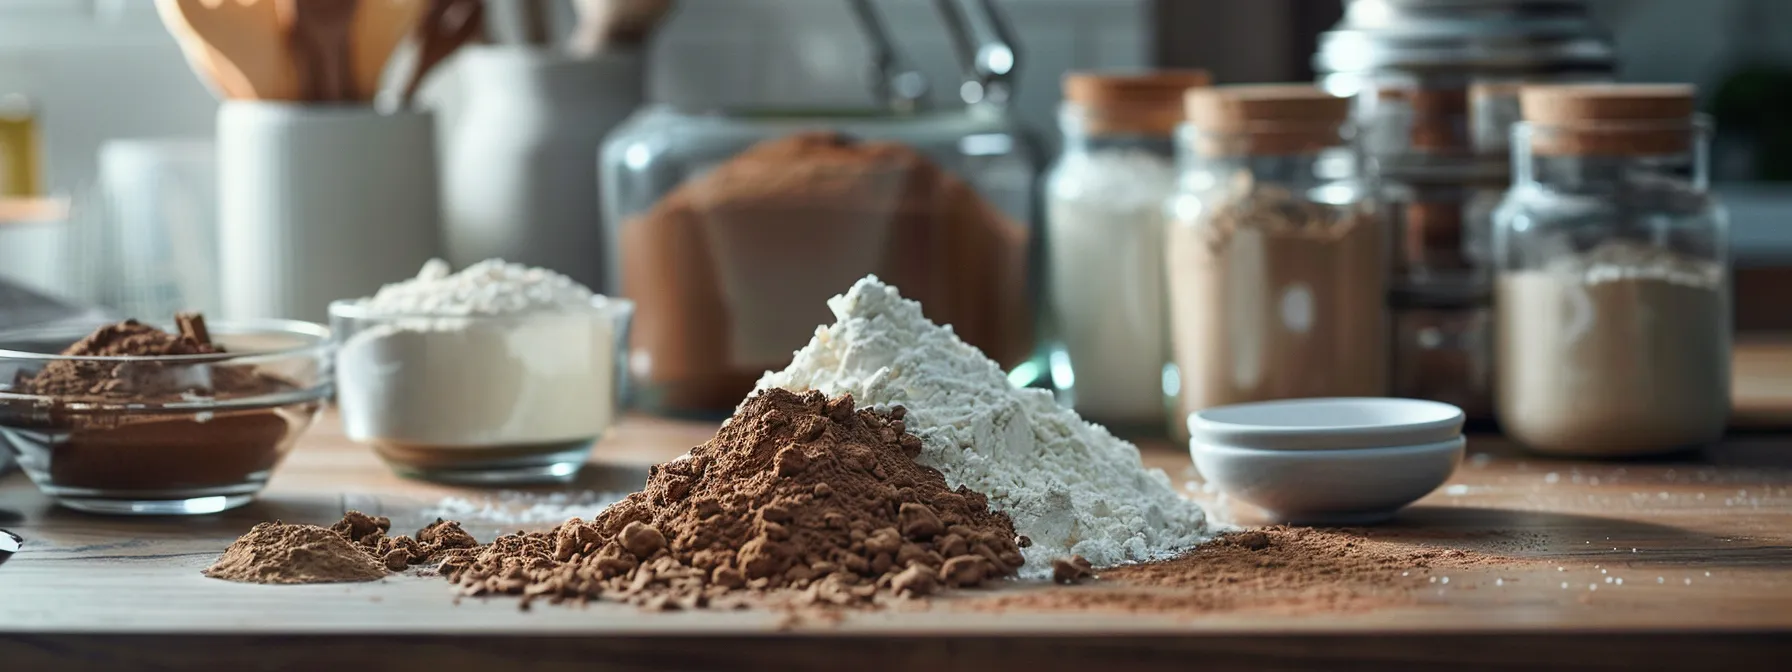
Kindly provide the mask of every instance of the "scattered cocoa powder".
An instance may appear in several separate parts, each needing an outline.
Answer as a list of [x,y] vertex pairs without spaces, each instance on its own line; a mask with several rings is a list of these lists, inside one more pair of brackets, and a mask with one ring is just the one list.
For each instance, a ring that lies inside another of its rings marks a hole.
[[1090,562],[1078,554],[1069,557],[1054,559],[1052,564],[1053,574],[1052,578],[1055,583],[1068,585],[1078,583],[1093,576],[1093,568]]
[[405,571],[409,566],[438,562],[450,551],[478,547],[477,541],[456,522],[438,519],[418,532],[414,537],[403,535],[388,537],[391,523],[388,518],[371,516],[355,511],[349,511],[343,519],[329,529],[349,540],[361,551],[383,563],[392,572]]
[[1033,343],[1027,275],[1029,240],[1028,227],[999,211],[970,185],[913,148],[900,143],[863,141],[832,132],[807,132],[761,142],[670,191],[646,211],[624,221],[620,231],[622,293],[639,305],[632,328],[631,358],[649,405],[681,412],[727,411],[750,391],[763,371],[781,369],[813,334],[814,326],[831,321],[825,299],[873,272],[923,304],[931,321],[952,325],[958,335],[1007,367],[1028,357]]
[[259,524],[234,542],[214,565],[203,571],[206,576],[239,582],[291,584],[372,581],[414,565],[436,562],[453,550],[477,547],[477,541],[456,522],[437,520],[412,536],[387,537],[391,524],[389,518],[369,516],[357,511],[348,511],[342,520],[329,527],[275,522]]
[[940,472],[914,463],[921,440],[906,433],[900,406],[887,415],[854,407],[853,398],[770,389],[747,401],[711,440],[652,470],[645,489],[604,510],[593,521],[571,520],[548,532],[508,535],[478,549],[451,552],[440,569],[466,595],[507,594],[555,602],[611,599],[659,609],[738,605],[750,599],[825,609],[871,605],[889,594],[924,596],[942,588],[972,587],[1014,573],[1022,563],[1011,519],[988,508],[986,497],[963,488],[950,490]]
[[1380,531],[1273,527],[1225,535],[1172,560],[1102,569],[1093,585],[1047,589],[1023,589],[968,603],[966,608],[994,611],[1025,610],[1096,611],[1199,615],[1203,613],[1255,609],[1294,613],[1346,612],[1415,603],[1418,582],[1401,572],[1458,568],[1526,565],[1528,560],[1470,550],[1428,547],[1380,537]]

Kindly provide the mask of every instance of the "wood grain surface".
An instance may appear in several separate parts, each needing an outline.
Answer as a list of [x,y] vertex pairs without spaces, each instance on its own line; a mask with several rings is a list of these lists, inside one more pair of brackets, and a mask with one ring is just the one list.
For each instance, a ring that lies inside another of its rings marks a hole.
[[[924,608],[855,615],[836,625],[785,623],[777,613],[648,613],[617,605],[519,610],[513,600],[455,600],[441,579],[403,574],[367,585],[255,586],[204,579],[198,571],[255,522],[274,519],[328,524],[349,507],[390,515],[399,529],[420,524],[447,499],[500,502],[526,497],[419,483],[394,477],[369,451],[346,440],[329,416],[303,440],[259,502],[233,512],[187,519],[98,517],[56,508],[18,473],[0,481],[0,525],[26,537],[26,549],[0,567],[0,669],[317,669],[325,664],[399,664],[405,669],[1050,669],[1297,667],[1386,669],[1390,667],[1704,669],[1782,664],[1792,653],[1792,437],[1751,429],[1700,452],[1644,461],[1578,462],[1528,456],[1497,436],[1472,437],[1469,458],[1451,481],[1386,527],[1414,546],[1473,549],[1484,540],[1523,540],[1494,550],[1526,561],[1513,565],[1410,572],[1417,603],[1359,613],[1287,613],[1247,608],[1218,613],[1163,615],[971,611],[963,598],[939,600]],[[592,462],[568,493],[623,492],[640,486],[648,467],[708,438],[713,425],[630,417],[599,445]],[[1143,454],[1219,516],[1250,522],[1252,513],[1205,493],[1184,452],[1162,442],[1144,442]],[[1781,394],[1792,354],[1782,349],[1757,351],[1753,365],[1739,368],[1739,388]],[[1788,407],[1763,401],[1759,426],[1773,425]],[[506,527],[494,522],[468,526],[484,540]]]

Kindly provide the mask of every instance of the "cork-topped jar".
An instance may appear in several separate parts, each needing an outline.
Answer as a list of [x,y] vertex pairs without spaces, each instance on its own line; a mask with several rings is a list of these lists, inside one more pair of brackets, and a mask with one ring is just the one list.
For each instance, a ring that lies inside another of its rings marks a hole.
[[1174,131],[1183,121],[1183,95],[1189,89],[1210,83],[1205,70],[1114,73],[1074,72],[1066,75],[1059,119],[1064,140],[1062,153],[1045,180],[1048,293],[1062,350],[1069,356],[1071,374],[1056,382],[1083,416],[1129,434],[1161,433],[1166,419],[1161,377],[1169,355],[1163,278],[1164,202],[1175,189]]
[[1192,90],[1186,98],[1188,120],[1179,137],[1180,191],[1170,200],[1166,255],[1172,345],[1179,415],[1217,405],[1286,398],[1328,396],[1379,396],[1386,392],[1387,337],[1385,232],[1352,142],[1350,102],[1308,85],[1247,85]]
[[1567,85],[1527,87],[1519,94],[1525,120],[1513,130],[1513,185],[1495,214],[1497,414],[1507,433],[1538,452],[1583,455],[1629,455],[1665,452],[1706,443],[1722,435],[1729,409],[1731,335],[1727,222],[1722,208],[1709,192],[1706,148],[1711,125],[1694,111],[1694,90],[1688,85]]

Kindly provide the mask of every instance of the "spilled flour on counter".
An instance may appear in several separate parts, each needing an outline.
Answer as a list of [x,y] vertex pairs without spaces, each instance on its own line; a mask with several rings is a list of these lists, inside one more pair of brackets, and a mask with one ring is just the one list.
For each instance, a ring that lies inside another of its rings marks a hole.
[[859,404],[907,407],[907,429],[924,441],[918,462],[942,471],[951,487],[963,486],[987,495],[992,509],[1006,512],[1032,544],[1022,550],[1026,563],[1020,573],[1023,578],[1047,578],[1052,559],[1076,553],[1098,567],[1163,558],[1207,540],[1212,535],[1201,507],[1177,494],[1163,471],[1144,468],[1136,447],[1058,405],[1048,390],[1012,388],[1000,366],[946,328],[924,318],[920,303],[902,298],[896,290],[870,275],[828,302],[838,322],[819,329],[786,370],[765,374],[757,389],[819,390],[828,395],[851,394]]

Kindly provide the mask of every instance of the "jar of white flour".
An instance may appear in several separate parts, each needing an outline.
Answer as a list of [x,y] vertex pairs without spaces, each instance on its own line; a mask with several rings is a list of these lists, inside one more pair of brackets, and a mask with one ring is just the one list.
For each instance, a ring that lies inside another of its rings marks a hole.
[[1081,416],[1126,433],[1162,433],[1166,411],[1162,385],[1163,369],[1169,358],[1164,286],[1164,206],[1176,183],[1174,132],[1182,120],[1183,92],[1209,83],[1208,73],[1196,70],[1120,74],[1073,72],[1063,80],[1065,99],[1059,114],[1065,149],[1045,180],[1049,294],[1060,340],[1070,362],[1071,380],[1054,377],[1072,396],[1074,408]]
[[623,369],[619,365],[633,308],[629,301],[596,295],[567,277],[548,270],[488,259],[451,275],[447,263],[433,259],[414,279],[386,286],[371,298],[337,301],[330,306],[332,328],[338,340],[338,402],[348,437],[368,445],[402,475],[448,482],[493,484],[564,480],[576,474],[593,443],[610,427],[617,413]]
[[1723,210],[1707,189],[1708,122],[1695,115],[1693,88],[1686,85],[1560,85],[1526,87],[1519,95],[1524,119],[1513,131],[1514,182],[1494,216],[1496,339],[1496,414],[1507,435],[1543,453],[1616,456],[1667,452],[1716,440],[1725,429],[1730,406],[1731,331],[1727,227]]

